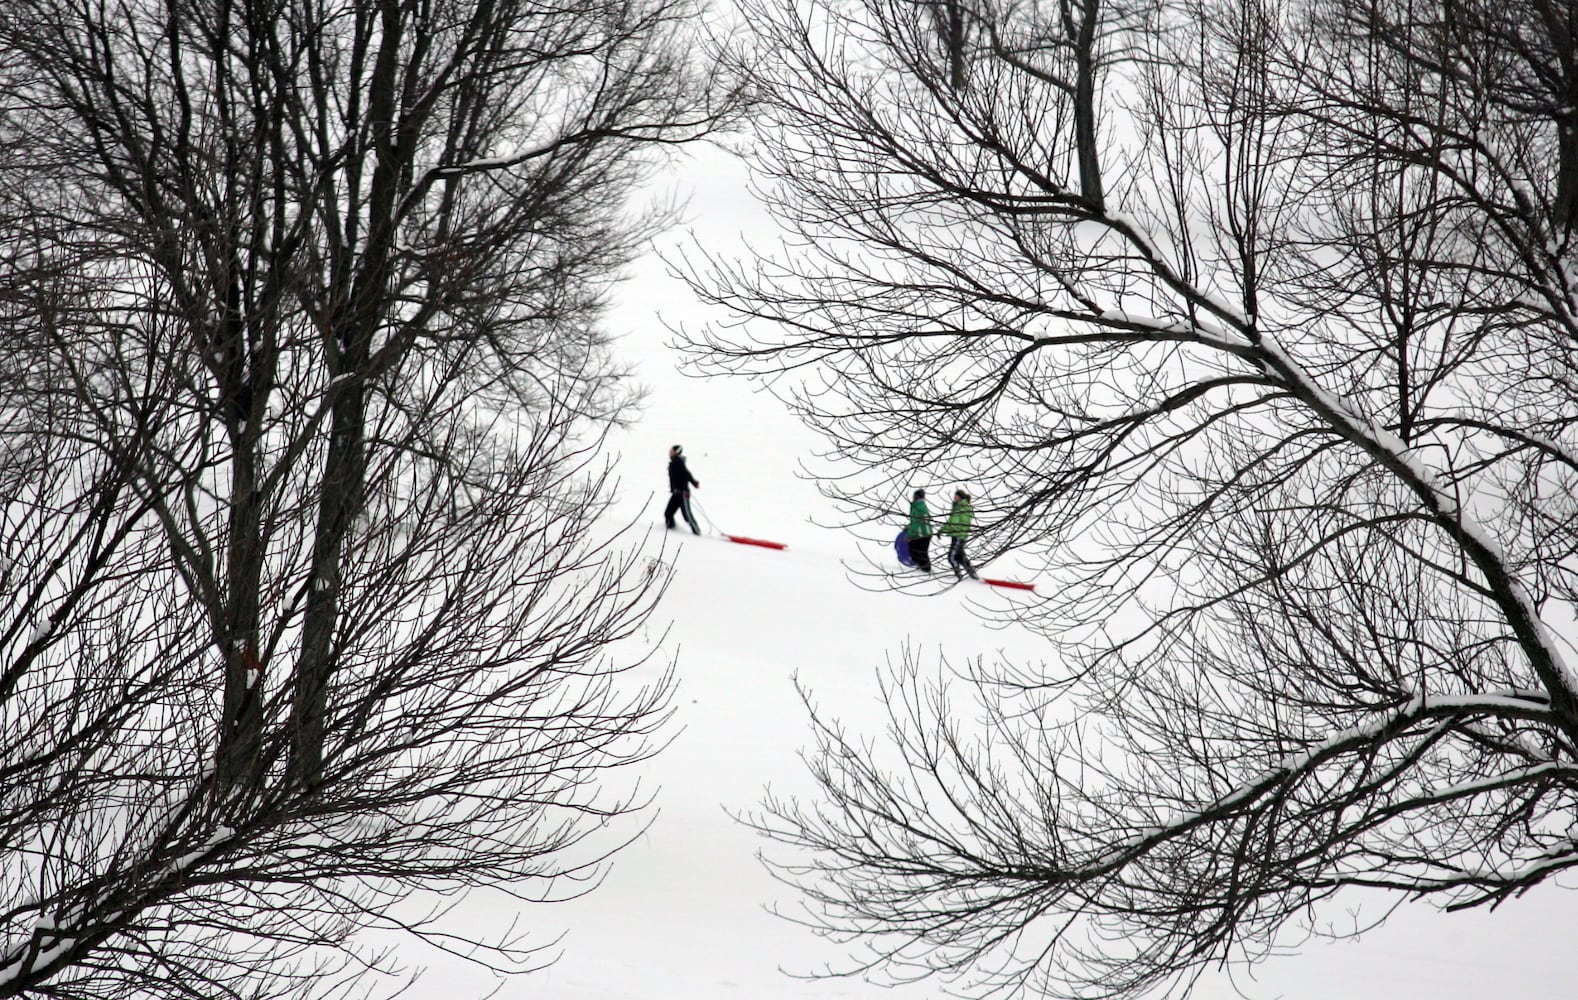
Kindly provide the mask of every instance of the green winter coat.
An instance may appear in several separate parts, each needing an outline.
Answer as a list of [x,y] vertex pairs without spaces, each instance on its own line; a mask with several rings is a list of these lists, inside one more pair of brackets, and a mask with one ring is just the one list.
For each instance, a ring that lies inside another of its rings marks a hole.
[[964,540],[968,538],[973,519],[973,509],[968,499],[957,499],[953,502],[945,525],[942,530],[942,534],[949,537]]
[[932,536],[931,517],[929,509],[924,499],[917,499],[911,502],[909,516],[910,520],[906,529],[908,537],[913,539],[926,538]]

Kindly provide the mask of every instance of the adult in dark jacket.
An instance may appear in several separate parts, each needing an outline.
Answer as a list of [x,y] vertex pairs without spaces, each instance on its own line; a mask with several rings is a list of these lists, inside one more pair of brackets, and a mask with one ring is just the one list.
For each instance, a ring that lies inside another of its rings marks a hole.
[[967,572],[972,578],[979,579],[965,552],[965,544],[970,532],[973,521],[973,510],[968,493],[962,488],[955,491],[952,507],[942,531],[943,535],[949,538],[948,561],[958,580]]
[[699,488],[699,481],[693,477],[687,467],[681,446],[676,444],[670,448],[668,470],[670,498],[664,511],[665,527],[671,530],[675,528],[675,512],[682,513],[684,518],[696,535],[702,533],[691,509],[689,488]]
[[932,532],[930,511],[925,501],[925,490],[917,489],[913,495],[907,528],[909,550],[916,567],[925,572],[930,573],[932,568],[929,556],[929,548]]

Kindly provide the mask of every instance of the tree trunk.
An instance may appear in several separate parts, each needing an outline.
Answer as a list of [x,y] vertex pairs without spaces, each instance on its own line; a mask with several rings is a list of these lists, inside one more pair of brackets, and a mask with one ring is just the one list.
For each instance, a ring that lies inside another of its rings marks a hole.
[[1077,29],[1075,50],[1076,70],[1074,106],[1075,139],[1082,196],[1097,209],[1104,208],[1104,194],[1099,154],[1096,98],[1098,59],[1096,51],[1097,27],[1100,14],[1100,0],[1086,0],[1082,5],[1082,20]]
[[329,338],[328,370],[333,378],[330,437],[323,474],[300,656],[296,675],[292,715],[292,779],[310,789],[322,780],[329,680],[335,666],[333,645],[343,567],[343,549],[352,522],[363,507],[366,469],[365,404],[373,335],[380,321],[395,233],[401,157],[395,126],[401,30],[399,3],[385,0],[380,7],[379,49],[369,86],[368,115],[374,166],[368,194],[369,219],[362,261],[341,310],[336,310]]

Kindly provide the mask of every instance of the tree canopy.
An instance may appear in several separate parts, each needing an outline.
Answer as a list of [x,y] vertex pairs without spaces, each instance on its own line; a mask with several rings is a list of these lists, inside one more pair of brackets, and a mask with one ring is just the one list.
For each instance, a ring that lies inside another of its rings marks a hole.
[[1407,0],[1261,0],[986,4],[752,1],[741,58],[766,109],[752,163],[788,238],[749,264],[703,253],[685,262],[695,287],[732,319],[688,334],[699,369],[769,378],[828,440],[838,474],[824,484],[854,522],[889,521],[912,485],[971,483],[985,556],[1011,550],[1040,567],[1043,597],[1021,617],[1049,639],[1047,665],[974,661],[934,687],[913,657],[891,678],[889,739],[875,741],[813,711],[820,801],[769,800],[754,821],[777,842],[778,872],[805,892],[809,925],[856,947],[848,970],[883,977],[945,976],[963,994],[1091,996],[1175,995],[1209,965],[1254,960],[1341,890],[1367,886],[1450,908],[1493,905],[1574,865],[1578,476],[1574,200],[1578,145],[1573,8],[1537,0],[1440,4]]
[[608,288],[664,219],[629,199],[670,146],[708,135],[734,100],[691,52],[693,8],[681,2],[487,0],[14,0],[0,13],[0,583],[0,995],[252,997],[374,989],[396,963],[357,938],[363,927],[396,927],[507,973],[537,967],[541,944],[506,930],[482,938],[419,904],[484,884],[531,898],[584,891],[623,836],[608,823],[642,804],[634,783],[604,778],[660,746],[670,679],[631,636],[666,582],[603,519],[611,493],[601,440],[636,399],[601,327]]

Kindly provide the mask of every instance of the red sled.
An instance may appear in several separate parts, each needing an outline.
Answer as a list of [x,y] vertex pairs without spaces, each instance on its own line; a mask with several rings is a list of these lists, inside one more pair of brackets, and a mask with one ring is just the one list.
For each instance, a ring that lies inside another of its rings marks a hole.
[[1034,584],[1020,582],[1000,579],[982,577],[980,579],[982,583],[998,587],[1028,591],[1034,591]]
[[728,540],[735,543],[757,546],[777,550],[785,550],[786,544],[741,536],[729,535],[724,535]]

